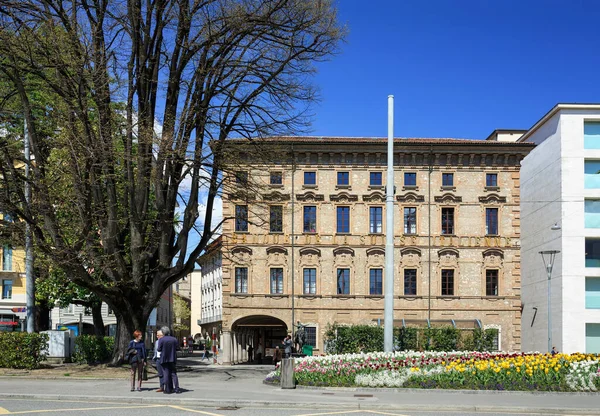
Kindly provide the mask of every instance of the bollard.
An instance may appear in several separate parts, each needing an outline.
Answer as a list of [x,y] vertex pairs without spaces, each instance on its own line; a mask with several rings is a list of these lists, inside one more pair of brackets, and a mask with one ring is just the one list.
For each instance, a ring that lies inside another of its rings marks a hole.
[[281,389],[295,389],[294,358],[284,358],[281,362]]

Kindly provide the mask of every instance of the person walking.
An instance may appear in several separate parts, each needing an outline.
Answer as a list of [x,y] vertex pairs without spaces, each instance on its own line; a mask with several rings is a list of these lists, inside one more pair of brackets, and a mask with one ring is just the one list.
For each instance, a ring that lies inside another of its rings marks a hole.
[[136,391],[135,385],[136,373],[137,375],[137,391],[141,391],[142,380],[144,368],[146,364],[147,354],[144,342],[142,340],[142,332],[136,329],[133,334],[134,339],[129,342],[127,352],[129,363],[131,367],[130,371],[131,381],[131,391]]
[[256,350],[256,358],[258,362],[258,364],[262,364],[263,361],[262,360],[264,352],[263,345],[262,347],[262,342],[259,342],[259,343]]
[[252,345],[250,343],[247,348],[248,356],[248,363],[252,363],[253,361],[253,352],[254,350]]
[[165,326],[160,329],[164,336],[159,341],[157,349],[161,354],[160,357],[160,363],[163,369],[164,385],[164,394],[170,394],[174,392],[178,394],[182,392],[180,391],[176,367],[177,361],[177,351],[180,349],[178,341],[176,338],[170,335],[171,333],[168,327]]
[[156,334],[157,335],[157,339],[155,342],[153,358],[151,359],[156,363],[156,367],[159,379],[159,388],[155,391],[160,393],[164,391],[164,375],[162,366],[160,360],[161,352],[158,351],[158,345],[159,341],[163,336],[162,330],[158,330]]
[[281,351],[279,347],[280,346],[276,346],[273,355],[273,363],[275,367],[275,369],[277,368],[277,364],[281,361]]

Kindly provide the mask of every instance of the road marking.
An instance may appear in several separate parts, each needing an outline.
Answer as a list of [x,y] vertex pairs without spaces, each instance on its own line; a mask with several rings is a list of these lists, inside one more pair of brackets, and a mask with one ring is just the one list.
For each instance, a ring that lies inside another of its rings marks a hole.
[[299,416],[317,416],[332,415],[336,415],[354,413],[364,413],[369,411],[359,410],[355,410],[353,411],[341,411],[322,413],[318,413],[308,414],[296,415]]
[[10,413],[7,409],[0,407],[0,414],[10,414]]
[[368,412],[370,413],[382,415],[393,416],[409,416],[409,415],[393,413],[388,413],[379,411],[369,410]]
[[187,408],[179,406],[173,405],[168,405],[168,407],[176,409],[190,412],[203,414],[211,416],[224,416],[224,415],[208,412],[192,409]]
[[96,408],[84,408],[62,409],[54,409],[32,410],[1,413],[0,414],[4,414],[13,415],[18,414],[41,413],[59,412],[76,411],[90,411],[97,410],[120,409],[134,409],[147,408],[166,407],[166,405],[143,405],[135,404],[137,405],[121,406],[95,407]]

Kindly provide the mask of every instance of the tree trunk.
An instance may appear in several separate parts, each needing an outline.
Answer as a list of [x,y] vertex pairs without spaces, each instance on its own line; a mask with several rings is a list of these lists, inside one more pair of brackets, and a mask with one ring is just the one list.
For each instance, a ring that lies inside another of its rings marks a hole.
[[99,338],[103,337],[105,335],[104,328],[104,324],[101,311],[102,305],[101,301],[96,303],[93,303],[91,307],[92,311],[94,330],[95,336]]
[[[128,346],[129,341],[133,339],[133,332],[136,330],[141,330],[143,338],[145,336],[146,326],[149,315],[149,313],[139,312],[140,313],[133,314],[121,315],[117,314],[117,326],[112,360],[111,361],[111,365],[117,366],[122,364],[124,360],[124,356]],[[114,313],[119,313],[116,309]]]

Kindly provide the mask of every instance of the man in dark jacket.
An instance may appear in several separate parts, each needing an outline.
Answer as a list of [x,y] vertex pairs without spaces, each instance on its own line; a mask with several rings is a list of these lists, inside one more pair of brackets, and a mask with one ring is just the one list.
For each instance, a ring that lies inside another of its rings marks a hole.
[[170,329],[164,325],[161,329],[163,336],[159,341],[157,349],[160,354],[160,363],[163,369],[164,385],[164,393],[169,394],[173,393],[173,386],[175,394],[181,392],[179,385],[176,367],[177,359],[177,350],[180,349],[179,344],[176,338],[170,335]]

